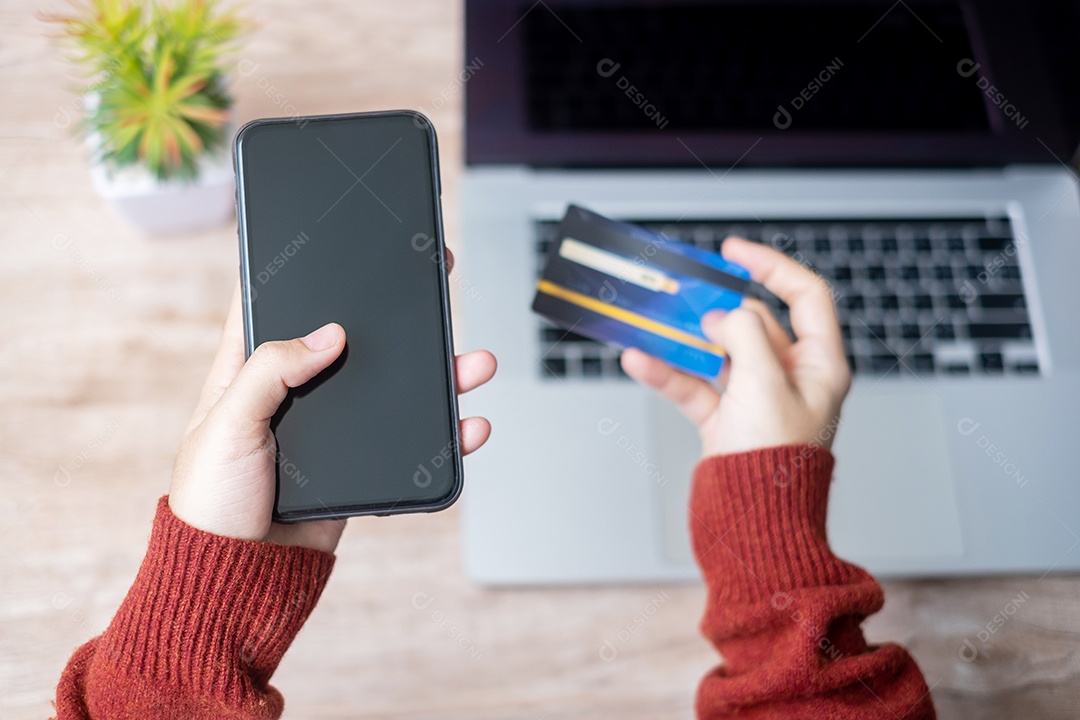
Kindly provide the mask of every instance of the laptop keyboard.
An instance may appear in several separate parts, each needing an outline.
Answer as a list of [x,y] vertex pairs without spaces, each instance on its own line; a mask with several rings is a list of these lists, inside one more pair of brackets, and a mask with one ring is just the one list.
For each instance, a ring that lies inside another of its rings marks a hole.
[[[1008,375],[1040,373],[1015,241],[1008,217],[950,218],[883,220],[800,221],[630,220],[674,239],[715,251],[727,235],[737,235],[778,248],[821,275],[832,285],[849,364],[856,375]],[[619,350],[557,327],[538,317],[542,376],[564,378],[626,377],[618,363]],[[537,221],[535,227],[538,277],[551,244],[556,240],[557,221]],[[771,308],[790,333],[786,306],[778,302]]]

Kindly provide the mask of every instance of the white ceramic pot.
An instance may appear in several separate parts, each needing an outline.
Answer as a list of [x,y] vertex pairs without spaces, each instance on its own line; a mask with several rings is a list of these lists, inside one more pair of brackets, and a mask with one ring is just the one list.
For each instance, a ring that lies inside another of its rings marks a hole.
[[200,157],[198,174],[195,180],[159,180],[142,166],[110,167],[104,163],[96,162],[92,168],[92,179],[97,192],[124,218],[147,233],[159,235],[194,232],[221,226],[231,221],[234,215],[234,175],[230,155],[226,152],[218,152]]
[[[161,181],[141,165],[118,167],[111,163],[96,160],[92,165],[91,174],[94,187],[116,212],[137,227],[150,234],[165,235],[194,232],[215,228],[233,220],[235,205],[235,187],[231,156],[227,149],[232,143],[226,142],[225,149],[199,157],[196,179]],[[98,106],[98,93],[90,92],[84,95],[85,112],[90,113]],[[101,142],[97,133],[90,133],[86,139],[87,146],[94,155]],[[229,124],[226,131],[227,138],[232,139],[233,127]]]

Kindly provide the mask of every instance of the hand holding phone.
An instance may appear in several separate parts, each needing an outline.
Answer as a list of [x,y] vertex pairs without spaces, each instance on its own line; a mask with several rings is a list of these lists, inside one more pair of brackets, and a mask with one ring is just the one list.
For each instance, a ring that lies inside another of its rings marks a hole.
[[455,502],[462,488],[462,442],[459,432],[454,358],[441,212],[437,142],[433,128],[424,116],[410,110],[259,120],[241,127],[235,142],[242,295],[246,350],[253,358],[261,345],[298,337],[329,321],[340,323],[347,336],[345,348],[327,368],[287,392],[269,425],[276,441],[274,518],[282,522],[440,510]]
[[[316,330],[312,337],[264,344],[261,356],[246,359],[240,286],[236,285],[222,339],[197,405],[186,430],[174,468],[169,497],[170,508],[179,519],[204,531],[233,538],[302,546],[332,553],[344,527],[344,520],[329,520],[291,524],[272,523],[276,469],[276,446],[268,424],[285,395],[287,386],[298,385],[331,364],[339,356],[346,339],[341,327],[333,323]],[[496,359],[487,351],[476,351],[456,357],[458,392],[465,393],[488,382],[495,375]],[[487,419],[476,417],[461,421],[460,433],[464,455],[482,447],[491,432]]]

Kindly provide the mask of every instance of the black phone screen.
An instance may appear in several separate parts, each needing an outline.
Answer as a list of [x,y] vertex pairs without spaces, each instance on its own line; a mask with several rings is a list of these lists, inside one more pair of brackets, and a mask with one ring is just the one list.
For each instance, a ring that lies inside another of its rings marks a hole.
[[301,337],[328,322],[340,322],[348,337],[343,356],[310,382],[291,392],[271,424],[277,439],[278,488],[275,515],[284,520],[332,515],[390,513],[437,509],[453,502],[461,488],[461,471],[447,285],[444,272],[436,142],[429,124],[417,114],[402,111],[253,122],[241,130],[236,141],[238,205],[248,353],[263,342]]

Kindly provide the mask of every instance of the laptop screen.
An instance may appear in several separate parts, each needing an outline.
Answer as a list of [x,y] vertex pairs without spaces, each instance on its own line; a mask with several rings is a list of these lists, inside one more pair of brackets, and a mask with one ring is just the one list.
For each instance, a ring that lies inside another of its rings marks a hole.
[[[551,12],[530,12],[521,23],[528,128],[543,131],[664,129],[679,130],[775,130],[775,122],[814,131],[987,131],[990,122],[977,85],[958,73],[937,71],[974,52],[958,4],[945,4],[923,11],[934,30],[907,12],[891,13],[882,19],[878,8],[804,5],[783,8],[784,23],[777,22],[778,7],[760,5],[570,6]],[[602,47],[607,59],[593,60],[591,46]]]
[[[467,59],[476,69],[467,82],[467,158],[470,163],[500,162],[566,166],[730,164],[740,160],[748,165],[994,165],[1015,162],[1055,162],[1040,141],[1068,157],[1075,147],[1078,126],[1064,127],[1051,60],[1039,53],[1042,26],[1013,4],[1007,14],[969,2],[754,2],[479,2],[467,5]],[[1072,71],[1058,60],[1057,75]]]

